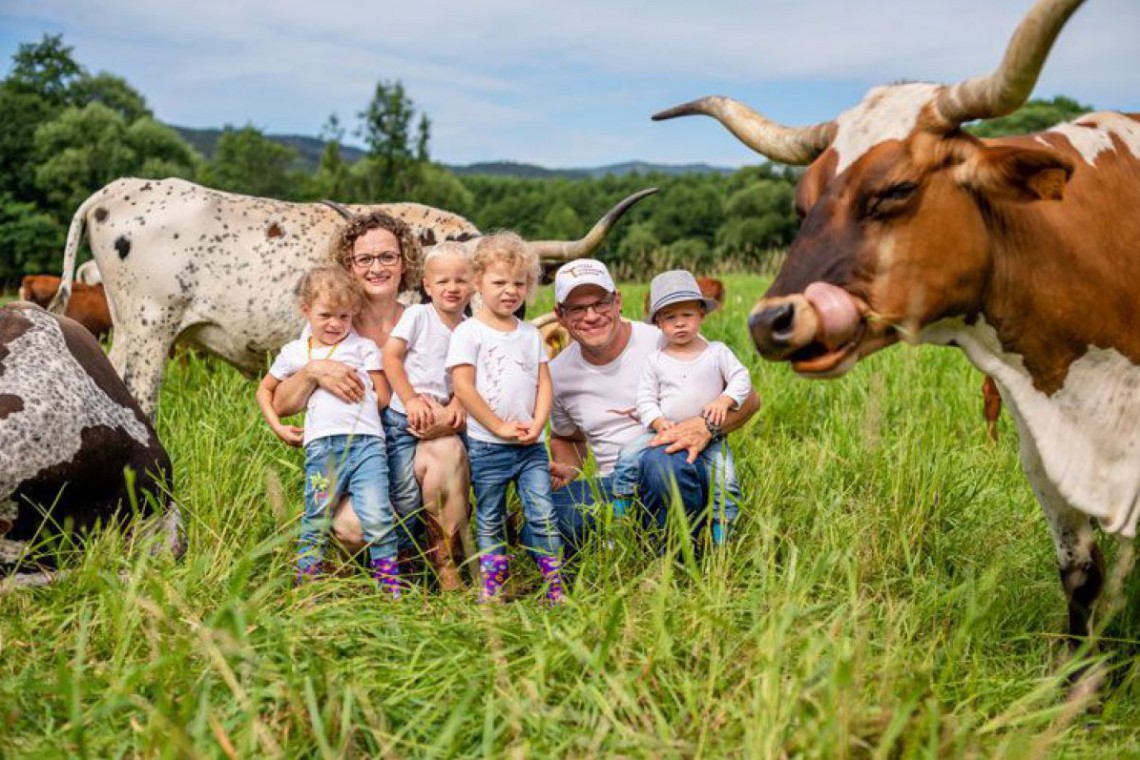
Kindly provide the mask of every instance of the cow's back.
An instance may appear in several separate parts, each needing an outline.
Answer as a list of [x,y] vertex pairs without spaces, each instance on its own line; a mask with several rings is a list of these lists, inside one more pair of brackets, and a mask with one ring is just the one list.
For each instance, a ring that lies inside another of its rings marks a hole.
[[[50,534],[66,525],[82,528],[115,515],[118,505],[130,503],[124,468],[134,470],[139,509],[148,514],[153,505],[143,494],[149,492],[162,502],[162,484],[170,482],[171,463],[155,432],[91,335],[73,320],[56,317],[35,306],[16,303],[0,308],[0,540],[25,541]],[[51,507],[51,518],[46,520],[39,506]]]

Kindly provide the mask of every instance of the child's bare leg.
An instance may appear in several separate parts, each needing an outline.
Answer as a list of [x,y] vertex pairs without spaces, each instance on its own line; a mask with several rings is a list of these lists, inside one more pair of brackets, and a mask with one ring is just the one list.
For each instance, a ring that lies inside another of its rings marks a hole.
[[351,498],[344,496],[333,510],[331,532],[338,542],[348,554],[354,555],[366,548],[363,528],[357,515],[352,505]]
[[448,436],[420,442],[417,446],[415,458],[415,474],[421,485],[424,502],[424,511],[430,542],[428,552],[439,576],[441,590],[452,590],[463,588],[463,583],[458,568],[464,557],[464,539],[469,523],[469,473],[466,452],[458,436]]

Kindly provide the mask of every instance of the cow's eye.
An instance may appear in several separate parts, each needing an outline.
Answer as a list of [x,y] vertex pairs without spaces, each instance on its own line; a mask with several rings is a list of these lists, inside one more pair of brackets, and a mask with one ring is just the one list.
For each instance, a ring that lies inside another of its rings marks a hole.
[[865,212],[866,216],[876,218],[885,218],[902,210],[915,194],[918,188],[918,183],[906,181],[894,184],[875,194],[868,201]]

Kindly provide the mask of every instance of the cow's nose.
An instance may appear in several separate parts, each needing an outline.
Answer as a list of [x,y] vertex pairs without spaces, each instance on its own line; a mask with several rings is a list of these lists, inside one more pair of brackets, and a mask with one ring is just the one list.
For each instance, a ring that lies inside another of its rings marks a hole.
[[749,318],[749,329],[754,342],[761,353],[767,353],[784,348],[793,337],[795,324],[795,308],[792,303],[784,302],[752,313]]

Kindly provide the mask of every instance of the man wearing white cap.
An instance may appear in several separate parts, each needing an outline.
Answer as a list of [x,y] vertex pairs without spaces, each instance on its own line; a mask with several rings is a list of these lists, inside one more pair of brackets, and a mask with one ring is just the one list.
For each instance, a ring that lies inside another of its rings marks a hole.
[[[621,318],[621,295],[604,264],[594,259],[578,259],[561,266],[555,278],[555,313],[573,341],[549,364],[554,388],[550,447],[554,505],[564,537],[571,545],[579,543],[590,522],[582,506],[612,501],[614,468],[622,448],[637,441],[647,430],[637,417],[637,392],[643,366],[659,345],[661,333],[656,326]],[[711,427],[701,416],[682,421],[655,436],[639,461],[639,494],[658,526],[664,527],[674,480],[686,507],[696,515],[708,503],[709,481],[706,468],[694,464],[697,457],[712,440],[743,425],[759,408],[759,399],[753,391],[737,409],[729,412],[721,428]],[[594,454],[597,475],[591,482],[578,477],[588,451]]]

